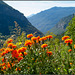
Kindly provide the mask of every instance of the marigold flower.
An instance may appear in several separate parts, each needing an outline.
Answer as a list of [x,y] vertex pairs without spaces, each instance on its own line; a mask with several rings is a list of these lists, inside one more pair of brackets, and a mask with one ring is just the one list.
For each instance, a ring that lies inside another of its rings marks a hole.
[[24,55],[27,55],[27,52],[24,52]]
[[73,49],[69,49],[68,52],[71,52],[72,50]]
[[18,49],[18,53],[22,52],[26,52],[24,51],[27,50],[27,48],[26,47],[22,47]]
[[18,61],[22,60],[24,58],[22,57],[18,57]]
[[12,55],[17,54],[17,50],[13,50],[11,54],[14,54]]
[[6,53],[10,52],[10,48],[6,48],[5,50],[5,54]]
[[4,51],[5,49],[6,48],[2,48],[1,50],[0,48],[0,51]]
[[25,40],[25,46],[29,46],[27,45],[31,46],[32,44],[31,40],[27,40],[26,42]]
[[16,70],[17,72],[17,67]]
[[53,36],[52,35],[48,35],[48,36],[45,37],[47,38],[53,38]]
[[6,67],[4,65],[3,70],[6,70]]
[[37,36],[37,39],[40,39],[40,36]]
[[53,52],[49,51],[47,52],[48,56],[51,56],[53,54],[51,53]]
[[3,57],[2,62],[4,62],[5,58],[4,59]]
[[19,54],[22,50],[20,47],[18,50],[18,52]]
[[1,65],[4,66],[6,64],[4,63]]
[[39,35],[38,37],[35,38],[37,38],[36,43],[39,43],[40,39],[39,41],[40,37]]
[[9,43],[8,46],[8,47],[12,47],[13,45],[13,43]]
[[12,66],[8,63],[7,66],[9,68]]
[[29,38],[33,37],[33,34],[29,34],[28,33],[27,38]]
[[42,41],[44,39],[40,38],[39,41]]
[[20,52],[26,52],[24,51],[28,49],[25,47],[21,47],[22,51]]
[[74,47],[75,49],[75,44]]
[[21,54],[20,52],[19,56],[23,56],[22,52]]
[[11,63],[13,68],[14,64],[14,63]]
[[22,70],[18,67],[17,69],[16,67],[16,71],[19,70],[19,71]]
[[71,45],[73,41],[72,39],[67,39],[63,42],[67,43],[67,46],[70,42]]
[[41,48],[44,48],[48,46],[47,44],[43,44],[42,43]]
[[10,39],[7,41],[7,44],[12,42],[14,40]]
[[69,64],[72,65],[72,63]]
[[46,37],[43,37],[38,40],[40,41],[46,40]]
[[7,53],[4,52],[0,54],[2,55],[0,56],[3,56]]
[[13,50],[11,54],[12,54],[12,57],[18,58],[19,54],[18,54],[17,50]]
[[18,66],[18,70],[20,71],[21,70]]
[[63,35],[62,40],[66,40],[66,39],[71,37],[68,36],[64,36]]
[[12,48],[16,48],[18,46],[14,45],[13,44]]
[[31,40],[33,41],[37,40],[37,37],[32,37]]

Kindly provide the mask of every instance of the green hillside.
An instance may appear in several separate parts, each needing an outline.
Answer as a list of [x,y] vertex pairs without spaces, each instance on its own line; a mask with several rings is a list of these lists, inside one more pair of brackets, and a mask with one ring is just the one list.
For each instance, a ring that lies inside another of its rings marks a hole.
[[33,16],[27,19],[31,22],[31,24],[41,31],[42,32],[44,33],[48,31],[57,24],[60,20],[61,19],[64,17],[68,16],[74,13],[75,11],[75,7],[54,7],[52,8],[47,10],[41,11],[41,12],[36,14]]
[[51,30],[50,28],[50,32],[53,32],[55,34],[60,34],[66,31],[66,26],[67,28],[68,24],[73,17],[75,15],[73,14],[71,15],[70,15],[61,19]]

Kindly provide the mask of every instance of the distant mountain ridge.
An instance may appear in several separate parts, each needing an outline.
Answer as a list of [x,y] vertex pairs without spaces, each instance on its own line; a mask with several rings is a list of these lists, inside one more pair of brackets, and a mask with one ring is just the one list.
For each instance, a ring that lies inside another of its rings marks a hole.
[[73,14],[71,15],[70,15],[61,19],[51,30],[50,28],[50,32],[53,32],[55,34],[61,34],[65,32],[66,30],[66,26],[67,28],[69,21],[70,23],[70,19],[71,21],[74,16],[74,14]]
[[31,22],[31,24],[41,31],[42,32],[44,33],[48,31],[56,25],[60,20],[61,19],[64,17],[68,16],[74,13],[75,13],[75,7],[53,7],[53,8],[46,10],[42,11],[39,13],[38,13],[35,15],[27,19]]
[[35,15],[36,14],[32,14],[28,16],[26,17],[29,18]]
[[[36,35],[41,35],[42,37],[43,33],[42,33],[33,26],[31,24],[24,15],[17,10],[16,10],[10,6],[5,3],[6,2],[0,1],[0,33],[2,33],[4,35],[10,35],[10,30],[12,31],[12,30],[15,26],[14,21],[16,21],[22,29],[22,31],[25,31],[27,35],[28,34],[37,32]],[[10,29],[9,29],[9,28],[10,28]]]

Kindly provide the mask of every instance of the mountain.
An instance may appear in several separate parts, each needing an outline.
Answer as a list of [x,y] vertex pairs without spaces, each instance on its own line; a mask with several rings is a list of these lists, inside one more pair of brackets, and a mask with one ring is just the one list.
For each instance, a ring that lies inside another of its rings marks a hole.
[[70,23],[70,19],[71,21],[74,16],[74,14],[73,14],[71,15],[70,15],[61,19],[51,30],[50,28],[50,32],[53,32],[55,34],[61,34],[66,31],[66,26],[67,28],[69,21]]
[[41,31],[42,32],[44,33],[48,31],[58,23],[61,18],[62,20],[62,18],[70,15],[74,13],[75,13],[75,7],[54,7],[52,8],[47,10],[41,11],[41,12],[36,14],[33,16],[27,19],[31,22],[31,24]]
[[26,17],[29,18],[35,15],[36,14],[32,14],[28,16]]
[[14,21],[16,21],[19,25],[21,27],[22,31],[23,31],[27,32],[25,33],[28,34],[32,33],[37,32],[36,35],[40,35],[43,36],[43,33],[42,33],[37,29],[33,26],[32,25],[27,19],[24,15],[17,10],[16,10],[10,6],[5,3],[6,2],[0,1],[0,33],[2,33],[4,35],[10,35],[10,30],[11,32],[13,28],[14,29],[15,26]]

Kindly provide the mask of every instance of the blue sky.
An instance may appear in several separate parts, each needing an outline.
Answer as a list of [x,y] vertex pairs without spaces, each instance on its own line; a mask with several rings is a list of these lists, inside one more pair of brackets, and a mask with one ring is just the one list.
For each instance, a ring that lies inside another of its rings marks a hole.
[[3,1],[14,8],[18,10],[26,16],[30,16],[29,15],[38,13],[44,10],[46,10],[55,6],[60,7],[75,7],[75,1]]

